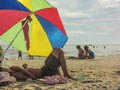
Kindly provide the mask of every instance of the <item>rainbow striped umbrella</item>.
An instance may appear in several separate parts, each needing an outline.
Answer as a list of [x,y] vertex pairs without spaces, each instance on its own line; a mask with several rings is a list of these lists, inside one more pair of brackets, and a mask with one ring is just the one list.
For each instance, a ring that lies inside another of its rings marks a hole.
[[[57,9],[46,1],[47,0],[0,0],[0,38],[6,42],[9,43],[11,43],[11,42],[16,35],[17,34],[18,34],[13,43],[12,44],[12,46],[24,52],[28,52],[30,55],[43,56],[48,56],[52,50],[54,48],[58,48],[63,47],[67,40],[67,37],[66,32],[63,25],[58,13]],[[19,31],[19,35],[18,33]]]

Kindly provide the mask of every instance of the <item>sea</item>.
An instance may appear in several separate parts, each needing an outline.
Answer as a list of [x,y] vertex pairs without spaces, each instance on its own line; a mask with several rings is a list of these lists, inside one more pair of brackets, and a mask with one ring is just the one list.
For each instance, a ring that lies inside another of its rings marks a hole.
[[[96,57],[101,56],[116,56],[120,55],[120,44],[81,44],[81,46],[83,49],[85,45],[88,45],[90,49],[94,52]],[[62,48],[64,52],[66,57],[71,57],[72,56],[77,57],[78,52],[76,48],[76,45],[78,44],[67,44]],[[8,48],[7,52],[5,54],[5,58],[10,59],[16,59],[17,61],[18,56],[18,52],[16,48],[15,50],[15,48],[11,46],[12,47]],[[9,45],[5,44],[0,43],[4,51],[7,49],[8,46]],[[26,52],[23,52],[22,56],[23,54],[23,59],[24,59],[28,58],[28,54]]]
[[[84,50],[84,46],[87,45],[89,46],[90,50],[92,50],[95,54],[95,56],[112,56],[112,55],[116,56],[120,55],[120,44],[81,44],[81,46]],[[76,48],[76,45],[78,44],[67,44],[69,45],[65,45],[64,50],[66,54],[66,56],[77,56],[78,52]]]

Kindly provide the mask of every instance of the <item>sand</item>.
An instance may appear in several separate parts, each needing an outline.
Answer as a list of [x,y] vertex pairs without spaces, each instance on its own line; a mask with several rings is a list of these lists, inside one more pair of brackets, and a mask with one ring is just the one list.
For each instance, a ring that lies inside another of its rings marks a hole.
[[[76,78],[80,79],[76,81],[70,80],[69,81],[69,82],[65,84],[47,85],[43,84],[38,80],[33,81],[19,82],[8,84],[10,85],[0,87],[0,90],[120,90],[120,75],[119,75],[115,72],[120,70],[120,57],[119,55],[117,56],[113,56],[97,57],[93,60],[83,60],[69,59],[65,60],[67,61],[67,65],[69,73]],[[30,66],[28,67],[38,68],[42,66],[44,62],[44,59],[42,58],[39,59],[41,60],[9,60],[5,63],[3,64],[7,67],[12,66],[10,65],[15,65],[22,66],[23,63],[26,63]]]

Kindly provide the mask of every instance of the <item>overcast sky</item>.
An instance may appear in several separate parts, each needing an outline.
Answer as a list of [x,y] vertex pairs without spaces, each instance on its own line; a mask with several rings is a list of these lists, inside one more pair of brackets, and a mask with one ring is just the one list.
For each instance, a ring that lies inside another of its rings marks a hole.
[[120,0],[46,0],[49,2],[54,6],[57,7],[61,17],[63,23],[67,33],[68,37],[69,38],[67,43],[87,43],[103,43],[101,44],[108,43],[120,43]]

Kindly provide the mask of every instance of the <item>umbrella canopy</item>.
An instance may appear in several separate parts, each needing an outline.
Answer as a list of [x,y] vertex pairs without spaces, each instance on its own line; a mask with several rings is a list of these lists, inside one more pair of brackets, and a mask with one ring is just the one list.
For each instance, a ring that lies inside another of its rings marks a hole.
[[67,37],[66,32],[64,28],[58,13],[57,8],[54,7],[45,0],[0,0],[0,38],[6,42],[9,43],[11,42],[20,28],[22,28],[19,34],[16,38],[12,44],[12,46],[24,52],[28,52],[31,55],[44,56],[48,56],[52,50],[54,48],[58,48],[63,47],[67,40]]

